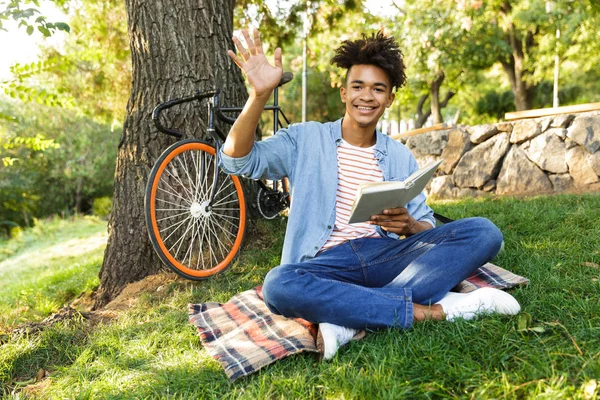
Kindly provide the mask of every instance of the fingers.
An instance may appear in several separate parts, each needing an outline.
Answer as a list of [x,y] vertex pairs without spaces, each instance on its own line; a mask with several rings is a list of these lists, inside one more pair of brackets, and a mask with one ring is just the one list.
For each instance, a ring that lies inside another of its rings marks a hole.
[[398,207],[396,208],[392,208],[383,210],[382,214],[387,215],[397,215],[408,214],[408,210],[404,207]]
[[242,33],[245,39],[246,43],[248,47],[248,51],[250,54],[251,55],[255,55],[257,54],[254,42],[252,40],[248,31],[249,30],[244,29],[243,28]]
[[[246,62],[250,57],[254,55],[263,54],[263,47],[259,31],[255,29],[253,32],[253,39],[252,39],[248,30],[243,28],[242,33],[246,43],[247,49],[238,38],[234,36],[233,40],[238,51],[243,58]],[[281,50],[279,50],[279,60],[281,60]]]
[[254,42],[256,53],[257,54],[263,54],[262,41],[261,43],[260,34],[259,32],[256,28],[254,31]]
[[234,62],[238,67],[243,68],[243,61],[239,58],[237,56],[232,50],[227,50],[227,53]]
[[250,55],[246,49],[244,47],[238,38],[234,36],[232,39],[239,53],[243,58],[245,60],[247,60],[250,56]]
[[274,56],[274,62],[276,67],[281,68],[282,68],[282,52],[281,48],[277,48],[275,51]]

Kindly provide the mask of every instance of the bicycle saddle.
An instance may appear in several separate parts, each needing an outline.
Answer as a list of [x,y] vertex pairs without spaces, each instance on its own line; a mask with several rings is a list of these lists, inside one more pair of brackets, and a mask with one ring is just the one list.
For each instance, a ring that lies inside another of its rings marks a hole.
[[294,75],[292,72],[291,72],[288,71],[283,73],[280,81],[278,85],[278,87],[279,87],[289,82],[293,79]]

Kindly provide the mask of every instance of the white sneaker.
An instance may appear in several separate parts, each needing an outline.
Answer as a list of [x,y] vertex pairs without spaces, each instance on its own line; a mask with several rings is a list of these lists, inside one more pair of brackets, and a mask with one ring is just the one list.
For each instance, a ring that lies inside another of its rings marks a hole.
[[360,331],[356,329],[348,328],[328,323],[320,323],[317,338],[317,348],[322,355],[324,360],[329,360],[335,355],[339,347],[343,346],[351,340],[356,340],[361,339],[365,335],[364,331]]
[[451,321],[457,318],[462,318],[467,320],[471,320],[480,314],[496,313],[506,315],[517,315],[520,311],[520,306],[517,300],[510,294],[501,290],[493,288],[482,288],[466,294],[450,292],[441,300],[437,304],[441,305],[447,320]]

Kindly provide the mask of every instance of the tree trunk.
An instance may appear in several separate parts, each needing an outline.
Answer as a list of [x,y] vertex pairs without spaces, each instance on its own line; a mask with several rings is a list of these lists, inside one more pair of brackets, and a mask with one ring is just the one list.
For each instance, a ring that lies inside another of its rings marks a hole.
[[[175,139],[159,133],[151,121],[152,110],[158,103],[218,87],[223,88],[222,103],[228,105],[242,105],[247,96],[241,73],[227,55],[226,50],[232,46],[234,0],[157,0],[150,2],[139,0],[126,0],[133,73],[131,94],[127,107],[127,115],[118,149],[113,210],[109,222],[109,238],[100,275],[100,286],[94,307],[99,308],[115,297],[127,283],[134,282],[159,271],[162,266],[149,241],[144,219],[144,194],[148,175],[156,159]],[[162,121],[168,126],[185,132],[186,137],[200,137],[204,135],[206,124],[206,108],[190,102],[166,112],[168,118]]]
[[425,112],[423,111],[423,107],[425,102],[429,96],[429,94],[425,94],[420,97],[420,98],[417,105],[415,127],[415,129],[421,128],[425,123],[431,114],[431,109],[429,109]]
[[[525,55],[529,48],[534,46],[534,36],[532,32],[527,32],[524,42],[518,36],[513,23],[509,22],[505,31],[506,37],[505,41],[507,42],[512,50],[512,54],[506,59],[500,58],[500,61],[509,78],[514,96],[514,104],[517,111],[521,111],[531,109],[531,101],[535,88],[528,86],[525,80],[525,76],[528,72],[525,68]],[[503,2],[501,10],[507,19],[510,18],[510,14],[512,9],[510,2]]]
[[[415,122],[415,128],[421,128],[426,122],[429,116],[433,114],[434,118],[433,122],[437,124],[443,122],[441,111],[444,107],[446,107],[449,101],[456,93],[449,90],[446,94],[441,102],[439,98],[440,89],[445,78],[445,74],[441,71],[430,85],[430,94],[422,95],[417,105],[417,118]],[[431,103],[429,109],[424,112],[423,107],[426,100],[431,94]]]
[[81,213],[81,209],[83,197],[82,195],[83,183],[83,177],[79,176],[76,181],[75,205],[75,213],[76,215]]
[[510,63],[502,62],[503,68],[509,78],[514,97],[514,103],[516,111],[531,110],[531,99],[533,91],[533,88],[531,88],[524,82],[521,67],[523,60],[513,57]]
[[430,85],[431,102],[430,103],[431,113],[433,116],[433,123],[436,124],[443,122],[440,105],[439,98],[439,91],[442,84],[445,78],[445,75],[443,71],[439,71]]

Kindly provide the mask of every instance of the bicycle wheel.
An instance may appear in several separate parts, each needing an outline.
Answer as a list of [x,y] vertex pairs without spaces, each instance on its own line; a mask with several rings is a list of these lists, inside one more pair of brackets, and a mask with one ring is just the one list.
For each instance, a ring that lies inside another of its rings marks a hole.
[[213,275],[227,268],[239,251],[243,240],[246,224],[246,206],[242,186],[239,178],[218,170],[218,187],[211,207],[209,203],[214,180],[215,156],[215,148],[210,144],[194,139],[188,139],[176,143],[165,150],[153,167],[147,185],[145,199],[145,212],[147,228],[154,248],[162,261],[180,275],[188,279],[199,280]]

